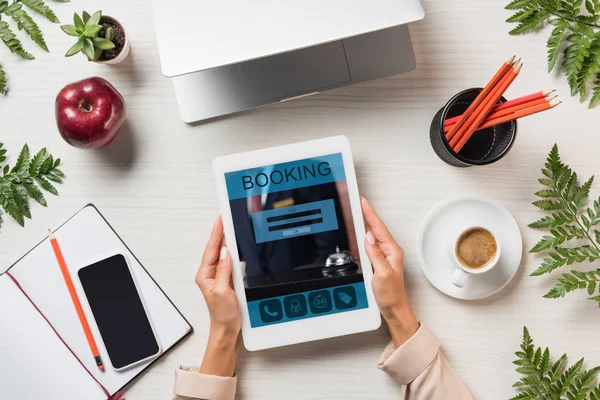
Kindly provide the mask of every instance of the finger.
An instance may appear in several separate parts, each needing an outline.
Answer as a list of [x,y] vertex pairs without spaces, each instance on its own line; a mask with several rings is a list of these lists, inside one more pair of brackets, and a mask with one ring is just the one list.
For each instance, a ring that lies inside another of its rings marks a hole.
[[202,260],[202,264],[216,264],[218,260],[220,249],[220,245],[223,239],[223,225],[221,216],[219,216],[212,229],[212,231],[206,246],[205,249]]
[[196,280],[199,285],[208,280],[215,278],[216,270],[216,265],[218,261],[219,253],[223,239],[223,228],[221,216],[219,216],[213,228],[209,239],[205,249],[200,267],[196,276]]
[[215,287],[225,288],[230,286],[230,282],[232,274],[232,261],[227,246],[222,246],[220,253],[220,259],[216,267]]
[[363,213],[368,224],[371,228],[371,230],[377,241],[382,243],[389,242],[394,242],[393,236],[392,236],[387,227],[364,197],[361,197],[361,205]]
[[365,249],[373,267],[375,273],[382,273],[387,272],[391,268],[383,252],[380,247],[376,242],[371,232],[368,232],[365,241]]
[[376,241],[379,242],[379,246],[386,256],[395,255],[399,251],[399,246],[389,231],[387,227],[364,197],[361,197],[361,204],[363,213],[367,222]]

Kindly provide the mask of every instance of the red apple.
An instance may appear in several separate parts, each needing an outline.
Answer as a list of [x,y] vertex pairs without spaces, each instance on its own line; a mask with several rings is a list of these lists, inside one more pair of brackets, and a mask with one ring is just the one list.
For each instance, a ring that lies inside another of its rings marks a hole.
[[68,85],[61,90],[56,99],[55,110],[58,130],[65,141],[75,147],[86,149],[94,149],[104,147],[111,143],[118,133],[126,118],[126,109],[124,99],[120,93],[107,81],[98,77],[92,77]]

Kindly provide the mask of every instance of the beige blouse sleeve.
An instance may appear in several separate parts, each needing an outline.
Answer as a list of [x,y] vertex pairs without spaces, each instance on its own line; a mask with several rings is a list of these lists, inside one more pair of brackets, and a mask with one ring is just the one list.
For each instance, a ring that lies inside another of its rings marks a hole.
[[467,400],[477,400],[476,396],[472,394],[441,352],[439,338],[423,324],[418,331],[403,345],[395,349],[393,343],[389,343],[378,362],[378,367],[402,385],[405,391],[403,399],[408,400],[436,400],[440,399]]
[[[440,350],[440,339],[422,324],[418,331],[405,343],[396,350],[391,342],[384,351],[377,366],[405,387],[404,400],[474,400],[478,399],[469,390],[450,365]],[[198,373],[198,367],[187,367],[183,366],[176,370],[174,392],[175,396],[173,400],[233,400],[235,397],[237,377],[222,377],[202,374]]]
[[198,367],[182,366],[175,371],[174,400],[190,400],[194,399],[211,400],[232,400],[235,398],[237,379],[236,377],[225,377],[202,374],[198,372]]

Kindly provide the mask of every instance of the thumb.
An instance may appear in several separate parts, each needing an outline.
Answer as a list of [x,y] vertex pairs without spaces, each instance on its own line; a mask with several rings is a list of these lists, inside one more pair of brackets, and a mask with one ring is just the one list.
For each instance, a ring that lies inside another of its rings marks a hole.
[[382,273],[387,272],[388,269],[391,268],[385,256],[378,243],[376,243],[375,239],[372,233],[368,231],[365,240],[365,249],[370,260],[373,266],[374,271]]
[[227,246],[222,246],[220,254],[220,258],[216,268],[215,285],[217,287],[224,288],[229,287],[232,274],[232,262]]

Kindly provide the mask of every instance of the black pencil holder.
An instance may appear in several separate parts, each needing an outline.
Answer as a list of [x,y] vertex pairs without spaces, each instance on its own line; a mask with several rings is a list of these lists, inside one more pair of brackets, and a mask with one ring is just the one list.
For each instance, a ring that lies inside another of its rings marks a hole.
[[[447,164],[457,167],[467,167],[491,164],[503,158],[510,150],[515,142],[517,131],[517,121],[510,121],[477,131],[457,154],[453,150],[446,139],[444,127],[444,120],[463,114],[483,88],[472,88],[463,91],[454,96],[444,107],[437,112],[431,124],[430,133],[430,140],[435,153]],[[503,96],[498,103],[507,101]]]

